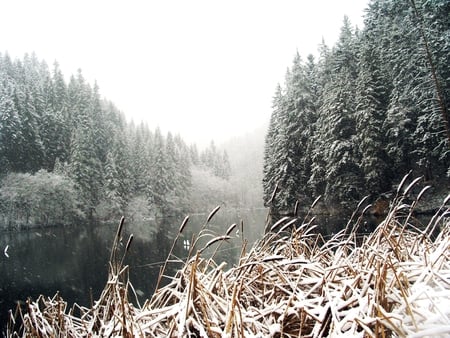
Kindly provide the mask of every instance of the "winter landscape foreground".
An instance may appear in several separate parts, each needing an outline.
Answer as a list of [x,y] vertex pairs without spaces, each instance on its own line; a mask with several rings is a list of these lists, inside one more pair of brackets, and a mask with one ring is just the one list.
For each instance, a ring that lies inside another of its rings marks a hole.
[[[315,232],[314,218],[281,218],[251,249],[243,242],[240,260],[237,265],[229,268],[214,261],[214,255],[237,225],[231,225],[224,234],[218,234],[204,245],[197,246],[198,240],[208,235],[208,225],[220,208],[214,209],[208,216],[198,235],[193,242],[188,259],[174,277],[164,276],[166,265],[177,258],[170,253],[160,273],[160,278],[170,278],[167,285],[156,290],[153,296],[140,305],[129,277],[129,267],[122,264],[134,237],[122,238],[124,219],[120,221],[111,252],[108,280],[100,297],[91,307],[70,306],[57,294],[52,297],[42,296],[34,302],[28,301],[26,309],[17,311],[8,328],[10,336],[67,337],[103,336],[116,337],[148,336],[155,337],[335,337],[342,336],[369,337],[447,337],[450,333],[450,286],[450,227],[448,202],[450,196],[445,199],[437,212],[422,230],[415,226],[414,209],[426,191],[425,187],[409,204],[406,197],[417,180],[408,185],[401,184],[386,216],[373,233],[363,236],[358,235],[358,228],[367,209],[355,211],[346,228],[327,240]],[[180,227],[174,243],[190,223],[187,216]],[[208,256],[204,255],[205,250],[212,250]],[[23,324],[14,326],[14,319]]]

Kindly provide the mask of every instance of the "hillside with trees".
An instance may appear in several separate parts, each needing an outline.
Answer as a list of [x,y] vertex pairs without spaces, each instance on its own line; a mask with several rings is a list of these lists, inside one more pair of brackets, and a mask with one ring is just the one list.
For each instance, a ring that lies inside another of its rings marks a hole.
[[[273,111],[265,143],[263,184],[265,204],[279,210],[292,210],[297,201],[308,206],[319,195],[330,208],[352,208],[365,196],[370,195],[374,199],[381,194],[388,192],[411,170],[414,177],[422,176],[427,183],[448,191],[450,171],[450,135],[448,111],[450,104],[450,3],[444,0],[432,1],[397,1],[375,0],[370,2],[366,12],[364,30],[354,29],[346,17],[337,42],[331,49],[322,42],[317,59],[310,55],[304,60],[298,53],[287,72],[284,84],[278,86],[273,99]],[[275,189],[277,193],[272,200]]]
[[207,175],[214,181],[226,186],[230,175],[230,167],[226,152],[217,150],[213,143],[200,153],[195,145],[188,146],[179,136],[168,133],[164,136],[159,128],[151,129],[144,123],[127,122],[123,113],[116,108],[113,103],[101,97],[98,84],[90,85],[84,78],[81,70],[67,82],[57,63],[50,69],[45,61],[39,60],[35,54],[25,55],[23,59],[12,60],[8,53],[0,54],[0,225],[4,227],[68,224],[90,221],[116,221],[123,215],[140,220],[152,218],[179,215],[200,207],[203,198],[217,204],[224,199],[214,195],[214,191],[205,188],[200,197],[198,190],[199,175]]

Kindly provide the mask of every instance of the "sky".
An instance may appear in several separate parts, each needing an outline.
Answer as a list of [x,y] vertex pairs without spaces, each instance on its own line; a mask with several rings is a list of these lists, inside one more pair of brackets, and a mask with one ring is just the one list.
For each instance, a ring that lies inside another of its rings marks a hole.
[[345,14],[359,28],[363,28],[363,15],[367,0],[122,0],[0,0],[1,11],[0,28],[0,53],[8,52],[12,58],[22,58],[27,53],[35,52],[38,58],[47,62],[50,68],[56,60],[67,79],[79,69],[90,84],[97,82],[102,96],[111,101],[126,115],[129,121],[146,121],[151,129],[158,127],[164,132],[179,134],[189,143],[206,145],[212,140],[219,144],[230,138],[250,132],[269,122],[273,96],[278,83],[283,84],[287,68],[291,66],[297,50],[305,60],[308,54],[316,54],[322,38],[329,47],[336,43]]

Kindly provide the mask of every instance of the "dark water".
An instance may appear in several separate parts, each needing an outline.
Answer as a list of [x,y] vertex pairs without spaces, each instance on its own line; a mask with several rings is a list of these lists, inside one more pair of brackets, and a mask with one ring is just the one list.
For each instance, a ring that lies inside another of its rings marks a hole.
[[[5,331],[8,309],[15,309],[17,302],[24,302],[28,298],[35,299],[41,294],[51,297],[59,291],[60,296],[68,303],[69,308],[75,303],[85,306],[90,306],[92,300],[97,300],[107,280],[110,251],[117,228],[117,224],[108,226],[89,226],[37,229],[26,231],[0,233],[0,325]],[[152,220],[137,222],[124,222],[124,246],[130,233],[134,234],[134,239],[125,259],[124,263],[130,267],[130,279],[142,302],[151,296],[154,290],[159,271],[167,256],[174,237],[185,217],[174,217],[163,220]],[[262,236],[267,215],[267,210],[225,210],[221,209],[211,220],[206,228],[206,235],[199,244],[199,248],[217,235],[224,235],[231,224],[237,223],[236,227],[230,234],[231,240],[222,244],[215,258],[217,262],[226,261],[230,267],[236,262],[241,251],[243,238],[248,240],[249,246]],[[192,214],[173,252],[176,256],[183,259],[187,256],[186,244],[191,244],[191,238],[199,232],[206,220],[208,214]],[[326,237],[330,236],[346,226],[346,221],[328,217],[321,217],[314,222],[320,225],[319,231]],[[180,265],[170,263],[166,272],[171,275]],[[8,245],[8,258],[3,251]],[[204,256],[209,257],[211,252],[205,252]],[[366,224],[365,231],[370,231]]]
[[[74,302],[84,306],[90,306],[92,300],[97,300],[107,280],[108,264],[110,253],[117,225],[106,226],[86,226],[59,228],[36,229],[25,231],[0,233],[0,318],[1,332],[5,330],[9,309],[15,310],[17,302],[23,302],[30,298],[34,300],[41,294],[52,297],[59,291],[60,296],[71,306]],[[132,232],[134,238],[124,263],[130,266],[130,280],[142,300],[152,296],[159,271],[167,256],[172,243],[173,233],[178,231],[184,217],[173,217],[165,220],[152,220],[132,223],[125,221],[124,234],[124,245]],[[243,220],[244,237],[253,242],[262,236],[267,212],[262,209],[246,211],[221,210],[214,216],[207,227],[208,231],[211,235],[204,238],[203,242],[209,241],[214,234],[223,235],[232,223],[240,224]],[[174,250],[175,255],[180,258],[185,258],[187,254],[185,246],[200,229],[206,220],[208,214],[199,214],[191,216]],[[231,265],[237,260],[242,243],[242,230],[238,233],[232,232],[233,239],[221,246],[216,259],[226,261]],[[169,273],[180,267],[173,263],[168,266]]]

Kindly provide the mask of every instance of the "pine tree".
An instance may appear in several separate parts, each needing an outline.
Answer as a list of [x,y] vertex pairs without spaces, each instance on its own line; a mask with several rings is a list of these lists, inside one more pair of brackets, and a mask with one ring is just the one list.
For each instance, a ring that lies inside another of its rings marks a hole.
[[444,84],[449,81],[439,81],[442,75],[448,74],[448,67],[441,68],[441,61],[449,61],[448,53],[443,51],[448,43],[448,15],[437,14],[449,4],[443,5],[438,3],[431,5],[419,1],[413,2],[380,2],[373,3],[369,15],[370,20],[375,22],[373,31],[377,34],[381,45],[379,49],[383,62],[385,73],[389,74],[392,87],[386,119],[384,125],[388,142],[387,147],[394,171],[398,174],[397,180],[408,171],[412,169],[416,175],[423,175],[428,179],[441,176],[449,165],[448,150],[448,140],[445,136],[445,124],[442,118],[440,102],[448,101],[448,95],[441,96],[443,100],[438,99],[438,92],[435,79]]
[[188,194],[190,186],[190,176],[189,157],[188,150],[184,143],[179,136],[173,137],[170,131],[167,135],[165,142],[165,164],[166,168],[165,173],[167,180],[165,204],[163,210],[166,214],[175,215],[186,211],[188,200]]
[[265,206],[271,206],[277,209],[281,208],[280,202],[281,198],[272,199],[273,194],[281,184],[282,175],[285,170],[285,127],[282,122],[282,120],[285,108],[285,96],[280,85],[278,85],[273,101],[273,110],[265,142],[263,174],[263,191],[264,193],[263,198]]
[[91,100],[91,95],[92,91],[89,85],[86,83],[81,71],[82,70],[78,70],[77,76],[71,76],[69,83],[67,87],[67,118],[66,122],[71,134],[75,131],[75,130],[83,121],[84,116],[88,111]]
[[52,83],[53,85],[51,101],[51,109],[54,114],[54,121],[56,125],[58,143],[57,141],[58,146],[56,156],[61,162],[66,162],[69,160],[70,152],[72,126],[70,122],[71,118],[68,107],[68,99],[67,86],[62,73],[57,62],[55,61],[52,76]]
[[221,158],[219,158],[219,164],[220,162],[218,169],[218,174],[217,176],[222,178],[228,181],[231,175],[231,168],[228,154],[226,150],[223,150]]
[[201,153],[200,158],[201,161],[203,166],[214,172],[217,156],[217,149],[213,140],[212,140],[207,148]]
[[[111,203],[114,207],[114,213],[118,216],[123,215],[127,206],[130,197],[131,187],[129,160],[129,150],[125,132],[125,121],[120,119],[120,116],[116,116],[119,120],[116,125],[112,137],[112,143],[109,148],[107,153],[104,172],[104,194],[106,199],[106,203]],[[114,108],[110,106],[110,113],[114,114]]]
[[196,144],[191,144],[189,148],[190,162],[194,165],[200,165],[200,158]]
[[[381,193],[388,191],[393,182],[392,172],[389,171],[390,165],[386,150],[385,136],[382,128],[387,108],[390,89],[388,85],[388,81],[383,77],[382,72],[379,66],[382,62],[378,54],[378,50],[372,47],[376,44],[376,40],[368,31],[362,38],[359,62],[359,71],[356,89],[356,118],[357,140],[361,168],[363,172],[365,184],[364,190],[364,194],[371,194],[375,196]],[[371,24],[366,21],[367,26]]]
[[103,194],[106,202],[112,210],[115,215],[123,215],[124,206],[126,203],[119,192],[120,188],[119,176],[114,156],[112,152],[108,152],[104,169],[104,190]]
[[85,211],[89,218],[92,219],[96,208],[101,198],[102,176],[102,167],[100,162],[96,156],[96,150],[94,146],[94,138],[92,134],[92,129],[89,128],[89,122],[85,121],[84,123],[80,124],[79,128],[75,130],[71,147],[72,151],[70,159],[70,167],[69,172],[71,177],[75,183],[76,187],[80,194]]
[[168,164],[166,154],[166,147],[164,137],[163,137],[159,128],[157,128],[154,133],[154,157],[152,162],[151,175],[152,196],[155,206],[159,209],[163,216],[169,211],[167,200],[167,195],[171,188],[170,176],[168,174]]
[[16,93],[16,105],[18,108],[18,112],[21,123],[21,129],[20,133],[21,135],[20,142],[18,145],[18,154],[20,165],[18,169],[23,172],[35,172],[41,168],[43,164],[44,150],[38,127],[39,116],[38,116],[30,93],[26,92],[21,92],[19,88]]
[[416,153],[418,159],[417,163],[427,179],[443,176],[446,172],[450,172],[450,154],[448,150],[450,146],[450,86],[449,82],[450,72],[448,65],[450,61],[449,49],[450,41],[450,18],[448,14],[450,10],[450,2],[441,0],[431,3],[419,1],[411,1],[413,12],[411,21],[419,44],[418,55],[422,55],[422,59],[426,61],[426,67],[422,68],[423,78],[421,91],[422,97],[419,96],[419,104],[422,110],[417,120],[417,124],[414,134]]
[[46,170],[51,171],[54,169],[55,161],[61,154],[60,150],[62,146],[62,130],[61,126],[62,122],[62,118],[60,117],[59,112],[54,109],[54,95],[53,91],[54,87],[48,67],[46,63],[42,62],[40,65],[40,73],[42,93],[41,95],[42,99],[42,112],[40,113],[39,126],[38,126],[44,150],[43,166]]
[[69,88],[69,106],[72,116],[72,121],[74,128],[72,132],[71,152],[70,161],[70,174],[75,183],[78,190],[83,199],[85,211],[90,219],[94,216],[95,209],[101,198],[101,193],[103,174],[103,166],[100,158],[99,158],[96,133],[93,110],[95,106],[91,99],[92,97],[90,87],[86,85],[80,71],[76,80],[72,78]]
[[90,100],[89,108],[89,112],[92,117],[92,128],[94,129],[95,137],[95,141],[96,151],[97,157],[102,164],[106,161],[106,157],[110,144],[112,144],[111,135],[115,135],[115,133],[111,133],[109,129],[108,131],[106,125],[105,111],[102,104],[97,83],[95,83],[92,92]]
[[171,211],[175,209],[178,202],[179,202],[176,194],[176,190],[178,186],[179,182],[179,174],[177,165],[178,159],[178,154],[176,153],[175,144],[172,134],[169,132],[166,137],[165,142],[165,147],[164,151],[165,155],[165,168],[166,184],[165,191],[166,189],[165,208],[168,215]]
[[[21,129],[21,123],[12,96],[12,84],[6,82],[5,80],[0,83],[0,177],[1,177],[10,171],[17,171],[21,169],[21,162],[17,155],[17,144],[22,143]],[[0,73],[0,76],[5,75]]]
[[153,192],[151,177],[152,177],[151,169],[153,158],[153,134],[149,131],[148,126],[142,122],[138,127],[130,126],[129,129],[129,133],[131,141],[130,158],[131,189],[134,195],[145,195],[151,202],[152,198]]
[[320,109],[323,117],[322,133],[322,141],[328,145],[325,150],[326,168],[326,180],[325,199],[333,203],[339,202],[344,205],[348,204],[353,206],[361,198],[362,174],[358,165],[359,161],[356,140],[355,106],[352,99],[355,95],[355,83],[357,76],[357,48],[355,44],[355,40],[349,20],[345,18],[339,39],[332,55],[332,63],[334,74],[324,89],[327,94]]
[[291,207],[298,201],[304,204],[311,194],[307,187],[308,180],[311,175],[311,159],[308,155],[308,151],[311,146],[310,141],[313,134],[313,126],[316,119],[317,110],[316,106],[317,96],[314,83],[315,79],[315,66],[313,58],[310,55],[307,66],[304,63],[299,54],[297,53],[286,85],[287,89],[287,113],[285,117],[284,123],[286,127],[286,151],[288,154],[288,164],[286,175],[289,175],[289,185],[284,189],[287,189],[287,195],[292,197],[287,204]]
[[178,208],[180,212],[187,211],[189,205],[189,197],[191,185],[191,157],[190,150],[188,147],[178,134],[174,139],[176,152],[177,156],[176,157],[177,183],[175,193],[178,198],[179,208]]
[[307,183],[308,189],[313,197],[316,198],[324,195],[327,183],[326,178],[326,162],[325,153],[327,148],[326,139],[324,135],[324,127],[326,115],[322,114],[319,108],[323,106],[323,102],[327,92],[325,90],[326,84],[331,81],[332,75],[331,52],[328,46],[322,40],[319,50],[320,57],[316,66],[317,71],[310,77],[314,79],[314,91],[316,99],[316,114],[314,122],[312,126],[312,134],[308,144],[308,149],[311,159],[311,165],[310,176]]

